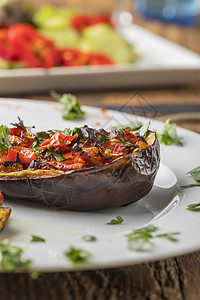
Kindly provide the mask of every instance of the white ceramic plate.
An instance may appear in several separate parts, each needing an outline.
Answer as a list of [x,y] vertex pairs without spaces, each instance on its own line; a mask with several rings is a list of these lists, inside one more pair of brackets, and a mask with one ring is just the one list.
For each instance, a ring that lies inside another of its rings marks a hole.
[[[5,201],[13,210],[9,221],[1,235],[1,239],[8,237],[13,244],[29,247],[25,254],[33,260],[35,269],[39,271],[61,271],[79,268],[87,269],[122,266],[174,256],[200,249],[200,236],[198,232],[200,225],[199,214],[185,209],[189,203],[199,203],[199,188],[180,190],[178,186],[192,181],[185,173],[199,165],[200,136],[190,131],[178,128],[178,135],[184,139],[184,147],[161,145],[161,159],[162,163],[157,176],[155,184],[151,192],[144,198],[138,202],[128,206],[86,213],[80,212],[71,212],[37,205],[25,202]],[[53,128],[62,129],[66,127],[73,127],[87,124],[94,127],[103,127],[107,129],[115,125],[127,123],[137,118],[135,116],[113,111],[104,111],[100,109],[89,107],[82,107],[86,113],[85,121],[78,122],[67,122],[62,119],[57,103],[26,100],[8,99],[1,98],[0,103],[0,123],[9,126],[11,122],[16,122],[19,115],[27,125],[36,125],[37,131]],[[158,233],[175,232],[180,232],[179,241],[175,243],[162,239],[155,239],[155,246],[150,252],[135,252],[127,250],[127,240],[124,235],[141,226],[145,226],[151,222],[159,228]],[[92,256],[87,264],[80,266],[75,266],[66,259],[63,254],[71,245],[91,252]],[[113,226],[106,225],[106,223],[120,214],[124,219],[124,223]],[[30,243],[30,234],[38,235],[46,239],[46,243]],[[82,237],[87,234],[94,235],[98,238],[98,242],[83,242]],[[151,130],[163,131],[163,123],[156,121],[152,121]],[[138,118],[144,122],[148,121],[143,118]]]
[[46,92],[52,89],[69,91],[76,90],[89,90],[96,89],[149,86],[187,84],[196,81],[200,78],[200,56],[197,54],[158,36],[136,25],[132,25],[121,31],[125,38],[133,44],[140,55],[140,57],[137,63],[124,65],[95,67],[79,67],[65,68],[59,67],[48,70],[40,69],[28,69],[0,70],[0,95],[13,95],[17,93]]

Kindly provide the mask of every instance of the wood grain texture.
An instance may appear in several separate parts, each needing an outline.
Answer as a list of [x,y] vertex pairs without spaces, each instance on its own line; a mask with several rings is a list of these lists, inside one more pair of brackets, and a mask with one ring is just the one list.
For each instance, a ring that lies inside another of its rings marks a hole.
[[[154,262],[121,268],[91,271],[41,274],[37,280],[32,280],[27,274],[0,274],[0,300],[54,300],[58,299],[67,300],[151,300],[200,300],[200,251],[194,253],[182,256]],[[140,103],[141,105],[174,104],[200,104],[200,82],[193,85],[185,87],[167,88],[158,88],[135,90],[114,90],[112,91],[76,93],[81,105],[103,106],[124,105],[128,101],[129,105],[134,105]],[[200,25],[193,27],[183,27],[172,25],[164,25],[157,22],[152,22],[146,21],[134,14],[134,21],[138,24],[166,38],[200,54]],[[59,5],[67,4],[77,6],[87,10],[89,7],[92,11],[111,12],[115,1],[91,0],[84,1],[78,0],[53,0],[49,1],[29,0],[33,3],[39,6],[45,2],[50,2]],[[178,124],[184,127],[200,132],[200,120],[192,119],[179,120]],[[49,95],[24,95],[24,98],[29,98],[42,99],[46,100],[50,99]],[[164,118],[169,116],[161,116]]]

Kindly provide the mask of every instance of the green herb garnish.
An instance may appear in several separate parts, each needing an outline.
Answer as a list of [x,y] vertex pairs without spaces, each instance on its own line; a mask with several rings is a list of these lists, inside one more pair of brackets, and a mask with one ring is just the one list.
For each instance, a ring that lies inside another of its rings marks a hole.
[[69,250],[64,253],[64,254],[71,262],[76,263],[84,263],[88,260],[91,255],[88,251],[82,249],[78,249],[74,247],[70,247]]
[[169,233],[159,234],[154,237],[161,238],[165,238],[169,240],[170,241],[175,242],[179,240],[173,236],[175,235],[179,235],[181,233],[177,232],[172,232],[174,233]]
[[142,227],[138,229],[134,229],[130,234],[125,235],[128,239],[128,249],[134,251],[150,251],[155,245],[153,241],[154,238],[165,238],[173,242],[175,242],[179,239],[177,239],[173,236],[179,234],[179,232],[167,233],[154,235],[153,233],[158,230],[158,227],[157,227],[152,224],[149,225],[145,227]]
[[81,238],[85,241],[88,242],[92,242],[97,241],[97,238],[95,236],[89,235],[85,235]]
[[143,125],[143,123],[138,121],[133,121],[135,122],[131,122],[127,124],[123,125],[121,125],[113,127],[113,128],[118,130],[122,130],[128,127],[129,127],[131,131],[136,131],[142,127]]
[[196,182],[196,183],[189,184],[187,185],[181,186],[181,188],[185,188],[198,187],[200,186],[200,166],[198,166],[187,173],[185,174],[190,174],[192,177]]
[[32,261],[29,259],[25,259],[23,258],[24,250],[21,248],[17,246],[12,245],[7,239],[5,239],[0,242],[0,266],[4,271],[9,272],[13,272],[17,270],[22,270],[27,271],[31,274],[29,275],[33,278],[36,278],[36,272],[31,272],[30,268],[31,266]]
[[18,128],[22,130],[23,132],[27,132],[27,127],[24,125],[23,120],[22,121],[18,115],[18,118],[19,122],[17,123],[11,123],[11,125],[12,125],[16,128]]
[[170,145],[174,144],[175,145],[182,146],[183,144],[183,143],[179,137],[177,135],[176,125],[175,123],[171,123],[170,125],[170,119],[167,119],[165,122],[164,127],[164,131],[161,133],[159,134],[158,132],[158,138],[160,142],[166,145]]
[[105,224],[110,225],[114,225],[119,224],[125,221],[123,219],[121,216],[116,216],[116,219],[111,219],[111,221]]
[[31,235],[31,237],[32,237],[30,242],[45,242],[45,239],[41,237],[35,235]]
[[138,133],[145,138],[146,138],[149,130],[149,127],[151,123],[151,121],[149,121],[139,129]]
[[55,159],[59,162],[64,160],[64,158],[62,154],[57,151],[54,151],[53,148],[49,147],[47,147],[47,150],[45,154],[45,157],[51,157],[49,156],[53,155]]
[[196,211],[200,211],[200,202],[196,204],[192,204],[188,205],[187,210]]
[[76,97],[70,94],[63,94],[59,101],[61,106],[62,114],[62,118],[65,120],[70,120],[72,121],[82,119],[84,118],[84,114],[85,114],[81,109]]
[[8,149],[11,145],[8,138],[9,132],[9,128],[7,126],[1,125],[0,128],[0,152],[3,149]]

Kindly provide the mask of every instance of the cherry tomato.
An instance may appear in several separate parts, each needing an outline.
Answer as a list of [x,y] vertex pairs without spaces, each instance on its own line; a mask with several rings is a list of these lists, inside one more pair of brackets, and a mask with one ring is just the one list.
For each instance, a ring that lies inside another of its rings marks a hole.
[[97,15],[96,15],[92,17],[91,18],[90,25],[94,25],[100,23],[107,23],[105,24],[112,26],[110,27],[114,27],[110,19],[107,15],[103,14],[99,14]]
[[68,145],[79,135],[77,134],[73,135],[75,136],[65,135],[58,131],[51,137],[52,138],[45,141],[41,144],[41,148],[44,149],[48,148],[46,147],[50,147],[54,148],[55,151],[63,150],[67,150],[69,147]]
[[87,65],[89,60],[88,55],[78,50],[74,49],[65,49],[60,51],[60,62],[62,66],[78,66]]
[[77,30],[78,32],[82,32],[83,29],[85,29],[85,27],[90,26],[91,20],[92,19],[88,16],[84,14],[78,14],[74,16],[71,20],[71,26]]
[[8,38],[10,42],[18,49],[20,56],[26,63],[28,67],[41,67],[48,68],[53,67],[57,65],[57,57],[58,51],[55,46],[53,42],[45,38],[32,26],[28,24],[22,23],[18,23],[11,26],[8,31]]
[[8,37],[8,29],[6,28],[1,28],[0,31],[0,57],[1,57],[6,60],[11,61],[15,61],[20,59],[18,58],[20,58],[17,50],[9,40]]
[[114,62],[107,56],[103,54],[93,53],[89,53],[91,54],[88,54],[89,61],[88,64],[91,65],[107,65],[114,64]]

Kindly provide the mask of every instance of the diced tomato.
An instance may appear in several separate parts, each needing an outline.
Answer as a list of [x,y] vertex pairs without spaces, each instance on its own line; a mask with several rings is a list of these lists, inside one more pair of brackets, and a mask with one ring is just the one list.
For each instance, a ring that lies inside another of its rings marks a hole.
[[83,29],[85,29],[85,27],[90,26],[91,22],[91,17],[87,16],[89,15],[82,14],[78,14],[74,16],[71,20],[71,26],[77,30],[78,32],[82,32]]
[[9,41],[8,36],[8,29],[6,28],[1,28],[0,31],[0,57],[6,60],[11,61],[15,61],[20,59],[19,54],[16,47]]
[[94,25],[100,23],[105,23],[113,27],[113,25],[109,17],[103,14],[99,14],[97,15],[91,16],[84,14],[76,14],[71,20],[71,26],[77,30],[77,31],[81,33],[86,27]]
[[72,151],[68,152],[67,152],[63,154],[62,154],[65,159],[73,159],[74,157],[71,152]]
[[87,65],[89,60],[88,55],[78,50],[74,49],[69,49],[69,48],[60,51],[60,62],[62,66],[78,66]]
[[45,148],[50,147],[54,148],[55,151],[63,150],[67,150],[69,147],[68,145],[79,135],[77,134],[73,135],[75,136],[65,135],[58,131],[51,137],[52,138],[45,141],[41,144],[41,149],[47,149]]
[[0,202],[2,202],[4,198],[0,190]]
[[17,154],[19,157],[19,161],[20,159],[21,164],[26,165],[24,164],[29,164],[32,160],[36,160],[37,158],[36,154],[35,153],[32,149],[23,147],[14,147],[18,149],[9,148],[8,151],[7,160],[10,161],[16,161],[17,157]]
[[28,67],[41,67],[48,68],[53,67],[57,65],[58,51],[55,46],[53,42],[45,38],[32,26],[28,24],[22,23],[18,23],[9,27],[8,34],[8,38],[11,44],[17,48],[21,58],[25,61]]
[[105,23],[111,26],[112,28],[113,26],[113,25],[110,19],[107,15],[103,14],[99,14],[97,15],[96,15],[92,17],[91,18],[90,25],[94,25],[100,23]]
[[119,143],[115,144],[115,146],[113,150],[113,153],[115,153],[119,152],[120,148],[123,144],[124,143]]
[[107,65],[114,64],[114,62],[107,56],[103,54],[93,53],[89,53],[91,54],[88,54],[89,61],[88,64],[91,65]]
[[18,128],[10,128],[10,133],[8,134],[16,136],[21,137],[22,129]]

